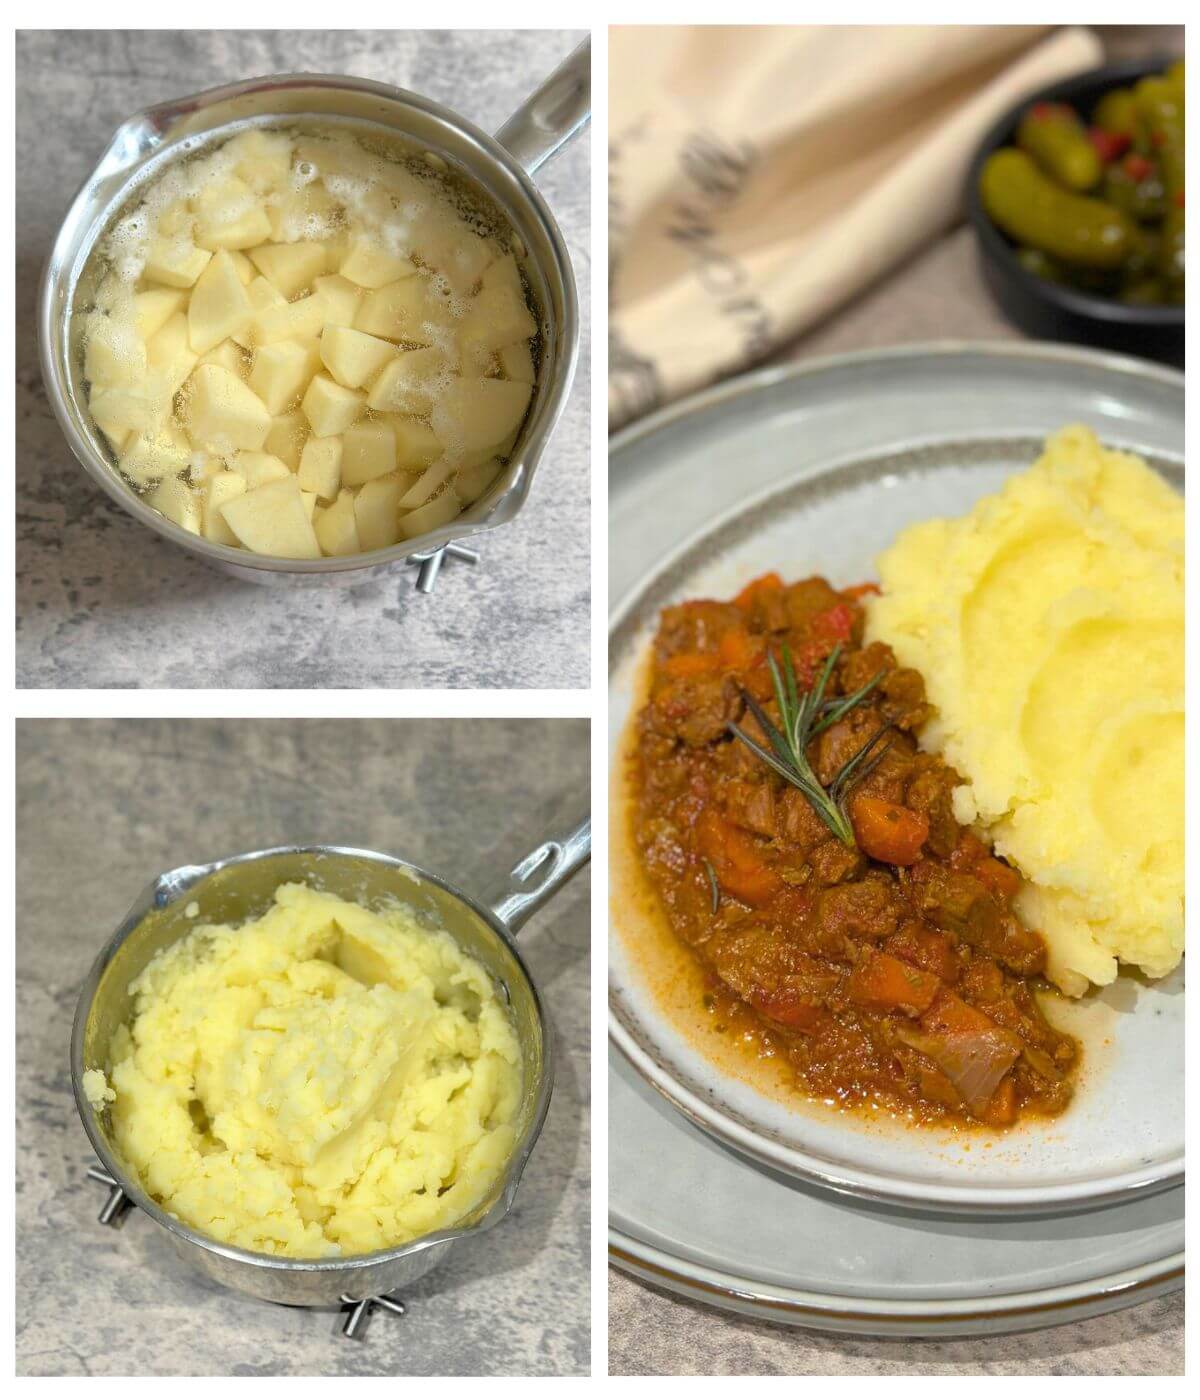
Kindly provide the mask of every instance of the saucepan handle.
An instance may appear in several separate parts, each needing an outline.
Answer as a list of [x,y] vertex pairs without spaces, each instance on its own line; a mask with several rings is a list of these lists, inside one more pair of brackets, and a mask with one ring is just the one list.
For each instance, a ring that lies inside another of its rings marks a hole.
[[512,933],[516,933],[532,915],[580,869],[590,860],[591,844],[590,819],[585,819],[563,836],[545,841],[514,866],[504,891],[488,901],[493,913]]
[[508,119],[496,133],[496,140],[511,153],[530,175],[562,146],[580,132],[590,119],[590,37],[582,42],[544,81]]

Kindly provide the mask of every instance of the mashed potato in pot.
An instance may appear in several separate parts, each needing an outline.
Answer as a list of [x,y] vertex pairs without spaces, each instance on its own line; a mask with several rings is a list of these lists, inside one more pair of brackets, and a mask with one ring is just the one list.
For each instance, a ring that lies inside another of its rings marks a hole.
[[1016,904],[1024,920],[1046,936],[1049,977],[1071,995],[1113,980],[1122,961],[1155,978],[1171,972],[1183,955],[1184,593],[1183,501],[1138,456],[1104,449],[1089,429],[1071,426],[1050,437],[1041,459],[959,520],[937,519],[909,528],[879,560],[883,594],[869,603],[868,637],[889,642],[901,663],[921,671],[938,714],[922,738],[967,779],[955,795],[958,819],[976,824],[1028,881]]
[[147,1192],[178,1218],[211,1237],[250,1249],[295,1257],[353,1255],[388,1247],[454,1224],[485,1197],[509,1161],[522,1089],[521,1054],[515,1030],[493,980],[445,933],[423,927],[402,907],[379,914],[300,884],[282,885],[265,915],[239,927],[204,925],[155,957],[132,984],[134,1014],[113,1038],[110,1074],[87,1070],[84,1091],[99,1109],[109,1100],[114,1144]]

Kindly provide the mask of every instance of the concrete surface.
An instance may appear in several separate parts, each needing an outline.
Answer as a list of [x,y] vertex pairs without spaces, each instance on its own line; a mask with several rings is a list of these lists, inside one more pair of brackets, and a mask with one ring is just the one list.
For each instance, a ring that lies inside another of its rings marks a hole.
[[32,687],[529,687],[582,688],[589,684],[590,534],[589,516],[590,138],[587,132],[539,172],[538,183],[568,242],[579,289],[583,328],[580,368],[566,412],[546,452],[531,498],[516,522],[480,539],[481,565],[450,564],[432,597],[415,594],[411,568],[350,589],[268,589],[225,578],[142,527],[92,484],[67,447],[40,383],[35,326],[36,290],[44,259],[75,191],[121,120],[149,104],[245,77],[290,70],[343,72],[415,89],[456,108],[486,130],[495,130],[526,95],[585,36],[583,31],[202,32],[198,31],[56,31],[17,35],[16,427],[17,431],[17,684]]
[[[610,1368],[613,1374],[737,1375],[742,1374],[847,1375],[990,1374],[1174,1375],[1183,1373],[1184,1311],[1183,1292],[1113,1315],[1029,1336],[933,1343],[849,1339],[739,1319],[663,1294],[610,1269],[609,1278]],[[1005,320],[981,281],[972,233],[960,227],[854,300],[813,331],[784,348],[771,362],[782,363],[842,352],[946,338],[1016,340],[1022,333]],[[1101,28],[1109,60],[1182,51],[1182,29],[1170,26]]]
[[96,1222],[105,1192],[83,1175],[95,1158],[77,1116],[69,1083],[68,1050],[76,997],[92,960],[143,886],[164,868],[282,842],[316,839],[395,852],[482,895],[496,891],[513,862],[545,838],[574,824],[588,805],[589,745],[586,721],[23,721],[18,722],[17,992],[16,1368],[30,1375],[562,1375],[586,1373],[590,1362],[589,1239],[589,877],[579,874],[522,932],[521,944],[551,1015],[559,1058],[554,1099],[510,1217],[404,1293],[407,1317],[373,1316],[364,1344],[343,1341],[337,1312],[283,1308],[223,1290],[179,1260],[165,1232],[135,1211],[114,1231]]

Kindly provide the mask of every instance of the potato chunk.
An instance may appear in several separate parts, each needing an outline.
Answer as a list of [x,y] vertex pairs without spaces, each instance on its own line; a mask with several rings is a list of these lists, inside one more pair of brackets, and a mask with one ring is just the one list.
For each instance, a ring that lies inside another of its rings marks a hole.
[[326,326],[321,336],[320,353],[323,363],[338,383],[349,388],[359,388],[372,383],[386,363],[397,356],[396,348],[389,342],[350,328]]
[[201,504],[198,494],[178,477],[169,477],[161,482],[146,498],[146,503],[173,522],[192,534],[199,534],[201,529]]
[[343,439],[338,436],[320,438],[310,438],[305,444],[300,458],[298,477],[302,489],[314,492],[320,499],[331,501],[337,497],[341,479],[343,448]]
[[163,394],[169,399],[177,392],[197,364],[197,356],[190,346],[190,333],[187,319],[183,312],[176,312],[147,343],[147,363],[150,377],[162,387]]
[[242,331],[249,323],[253,314],[253,307],[230,254],[223,249],[214,255],[193,289],[188,307],[187,320],[191,349],[199,356],[222,341]]
[[327,437],[342,433],[360,417],[365,403],[365,395],[340,385],[323,375],[317,374],[312,379],[302,401],[301,407],[316,437]]
[[301,459],[302,450],[310,431],[307,420],[300,409],[296,408],[273,418],[270,429],[263,444],[264,450],[281,459],[293,471],[297,470]]
[[215,252],[219,250],[239,250],[254,247],[270,236],[270,224],[265,210],[250,186],[236,176],[231,176],[203,188],[193,201],[196,217],[195,240],[198,247]]
[[193,286],[207,266],[213,253],[201,249],[186,240],[175,238],[158,238],[152,243],[144,269],[144,276],[167,287],[186,288]]
[[315,526],[315,532],[323,552],[330,556],[345,556],[361,552],[362,548],[358,535],[354,493],[347,490],[341,492],[331,506],[322,513]]
[[359,486],[368,481],[396,470],[396,440],[391,425],[381,421],[358,422],[346,430],[342,437],[341,479],[343,484],[349,487]]
[[272,481],[279,480],[291,475],[288,467],[278,458],[264,452],[239,451],[234,456],[233,469],[244,478],[249,489],[253,490]]
[[84,373],[87,379],[95,386],[134,386],[144,379],[148,367],[146,347],[136,328],[122,321],[94,312],[89,318],[85,333]]
[[398,524],[400,538],[409,539],[436,529],[451,522],[461,513],[461,505],[453,489],[448,488],[444,493],[418,509],[401,514]]
[[176,475],[187,466],[191,455],[191,447],[181,427],[169,420],[158,432],[130,434],[118,458],[118,464],[122,473],[136,485],[146,487],[170,475]]
[[248,255],[260,273],[287,299],[310,287],[314,279],[326,271],[326,249],[321,243],[299,242],[288,244],[265,244],[252,250]]
[[354,324],[355,328],[369,334],[414,345],[430,345],[450,332],[451,318],[445,302],[432,290],[426,277],[412,277],[395,282],[365,294],[359,304]]
[[398,503],[408,484],[407,476],[394,474],[369,481],[360,489],[354,502],[356,522],[361,549],[365,551],[389,547],[397,542],[400,537],[398,518]]
[[217,543],[233,547],[239,546],[239,540],[227,524],[222,513],[222,507],[230,501],[246,492],[247,484],[243,477],[234,472],[222,471],[207,478],[201,491],[201,532],[203,537]]
[[273,416],[281,414],[301,397],[319,367],[319,360],[314,350],[296,341],[282,341],[260,347],[255,354],[253,368],[249,377],[249,384]]
[[431,347],[402,352],[386,364],[367,394],[367,405],[376,411],[423,415],[431,411],[435,399],[452,382],[447,361],[440,351]]
[[520,341],[515,344],[502,347],[499,351],[499,361],[502,372],[507,379],[532,385],[535,381],[535,369],[531,352],[527,341]]
[[313,282],[313,293],[320,296],[325,304],[325,326],[353,327],[363,290],[336,273],[315,278]]
[[184,290],[172,288],[152,288],[134,295],[134,314],[136,330],[143,340],[149,340],[177,311],[185,310],[187,298]]
[[400,279],[413,276],[417,270],[410,259],[389,252],[384,248],[368,239],[359,237],[353,240],[338,270],[341,276],[363,288],[376,289]]
[[301,489],[296,477],[289,472],[285,478],[271,481],[225,503],[220,509],[228,526],[243,545],[258,554],[297,559],[318,558],[321,552],[301,494]]
[[430,465],[444,454],[444,447],[431,428],[417,418],[398,414],[387,414],[387,420],[391,425],[396,443],[396,464],[401,469],[420,470]]
[[194,442],[220,450],[237,449],[256,450],[261,449],[273,419],[262,401],[235,375],[216,365],[198,366],[189,382],[190,396],[188,407],[189,434]]
[[519,426],[527,410],[531,395],[531,385],[493,378],[464,378],[452,382],[433,408],[432,419],[434,430],[449,447],[468,452],[492,447],[504,440]]

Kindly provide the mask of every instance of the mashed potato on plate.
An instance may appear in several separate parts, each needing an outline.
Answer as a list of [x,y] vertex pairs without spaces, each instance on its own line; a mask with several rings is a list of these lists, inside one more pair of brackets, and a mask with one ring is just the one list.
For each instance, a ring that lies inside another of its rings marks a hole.
[[921,738],[967,780],[954,794],[959,821],[975,824],[1026,878],[1017,911],[1046,937],[1049,977],[1071,995],[1113,980],[1122,961],[1155,978],[1171,972],[1183,955],[1184,593],[1183,501],[1140,457],[1104,449],[1089,429],[1070,426],[1051,437],[1040,460],[960,519],[934,519],[908,529],[878,561],[883,594],[869,603],[868,638],[889,642],[901,663],[920,670],[938,714]]
[[180,1220],[214,1238],[253,1250],[297,1257],[351,1255],[386,1248],[453,1224],[484,1199],[510,1159],[522,1086],[521,1056],[515,1029],[489,974],[445,933],[427,929],[402,907],[379,914],[299,884],[282,885],[264,916],[238,927],[205,924],[155,957],[133,983],[134,1014],[113,1038],[110,1072],[86,1071],[84,1090],[98,1109],[110,1100],[113,1142],[147,1192]]

